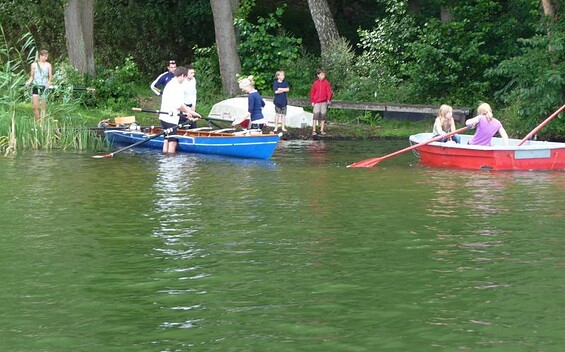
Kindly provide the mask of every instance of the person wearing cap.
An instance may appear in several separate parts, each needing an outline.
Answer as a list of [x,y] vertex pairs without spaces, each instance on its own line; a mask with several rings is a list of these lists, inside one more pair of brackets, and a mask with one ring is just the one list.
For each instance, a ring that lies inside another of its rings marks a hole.
[[174,73],[177,67],[176,61],[172,60],[168,60],[167,71],[158,76],[150,85],[151,90],[158,96],[162,95],[162,91],[169,81],[174,78]]

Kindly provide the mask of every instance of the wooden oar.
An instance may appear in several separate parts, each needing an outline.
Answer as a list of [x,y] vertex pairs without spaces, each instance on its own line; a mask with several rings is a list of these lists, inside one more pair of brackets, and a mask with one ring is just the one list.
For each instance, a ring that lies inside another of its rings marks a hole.
[[534,135],[546,125],[554,118],[558,115],[563,111],[565,110],[565,106],[564,104],[561,108],[556,111],[525,136],[518,144],[518,147],[522,145],[527,141],[532,138],[533,134]]
[[411,150],[416,149],[425,145],[447,138],[471,128],[471,126],[467,126],[449,133],[435,137],[431,139],[411,146],[395,152],[381,157],[376,158],[372,158],[356,162],[352,164],[346,167],[372,167],[380,162],[384,160],[395,156]]
[[[110,158],[119,153],[145,143],[151,140],[159,137],[167,133],[173,132],[173,128],[169,128],[164,130],[160,133],[144,139],[128,146],[122,148],[112,153],[105,154],[101,155],[94,155],[93,158]],[[181,128],[185,126],[186,125],[180,125],[177,127]]]
[[[56,86],[50,85],[52,86],[34,85],[30,85],[24,84],[24,87],[33,87],[45,89],[51,89],[53,90],[63,88],[65,87]],[[78,87],[72,86],[72,90],[79,91],[85,91],[92,92],[96,90],[96,88],[90,87]]]
[[[138,108],[132,108],[132,111],[136,111],[149,113],[164,114],[169,114],[169,112],[162,111],[158,110],[154,110]],[[199,117],[197,118],[199,118],[210,121],[210,123],[216,127],[217,128],[222,128],[222,127],[212,121],[220,121],[227,122],[224,120],[207,117],[201,116],[201,115],[197,113]]]

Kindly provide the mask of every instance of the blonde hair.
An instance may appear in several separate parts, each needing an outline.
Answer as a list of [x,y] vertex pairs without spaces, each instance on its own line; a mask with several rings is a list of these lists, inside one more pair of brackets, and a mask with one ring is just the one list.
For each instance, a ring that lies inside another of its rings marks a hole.
[[283,70],[279,71],[276,71],[275,76],[275,78],[278,78],[279,75],[282,74],[284,75],[285,71],[281,71]]
[[494,118],[491,107],[490,106],[488,103],[481,103],[478,107],[478,109],[477,110],[480,115],[484,115],[488,118],[489,122]]
[[450,112],[452,112],[453,108],[450,105],[444,104],[442,105],[441,105],[438,111],[438,116],[436,117],[439,117],[443,119],[445,119],[447,114]]
[[254,85],[253,75],[249,75],[247,78],[243,78],[243,79],[239,81],[239,85],[240,89],[243,89],[248,86],[253,87]]

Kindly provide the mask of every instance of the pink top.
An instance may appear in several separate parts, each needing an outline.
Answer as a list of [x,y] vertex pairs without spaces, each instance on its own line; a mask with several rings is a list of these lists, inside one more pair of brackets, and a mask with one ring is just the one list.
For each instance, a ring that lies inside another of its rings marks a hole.
[[494,117],[490,123],[486,115],[479,115],[479,123],[477,124],[476,131],[473,137],[468,144],[471,145],[477,145],[490,146],[492,137],[495,135],[502,126],[502,124]]

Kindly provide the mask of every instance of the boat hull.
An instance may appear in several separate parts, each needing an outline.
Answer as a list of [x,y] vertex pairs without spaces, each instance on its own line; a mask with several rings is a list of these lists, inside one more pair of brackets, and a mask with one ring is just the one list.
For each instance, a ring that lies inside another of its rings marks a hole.
[[[216,135],[212,133],[201,133],[179,132],[177,151],[179,152],[205,154],[220,155],[241,158],[264,159],[269,159],[273,154],[281,136],[274,134],[238,135],[225,133]],[[144,140],[152,135],[137,131],[113,131],[105,131],[105,136],[107,141],[112,144],[132,144]],[[164,141],[163,135],[149,140],[139,146],[142,147],[162,150]]]
[[[508,146],[503,146],[501,138],[493,138],[493,146],[474,146],[466,144],[471,137],[463,135],[461,144],[433,142],[418,148],[417,153],[420,158],[420,163],[425,166],[445,168],[477,170],[565,170],[565,143],[529,141],[522,146],[518,146],[519,140],[511,139]],[[410,137],[410,142],[414,144],[433,138],[432,133],[421,133]]]

